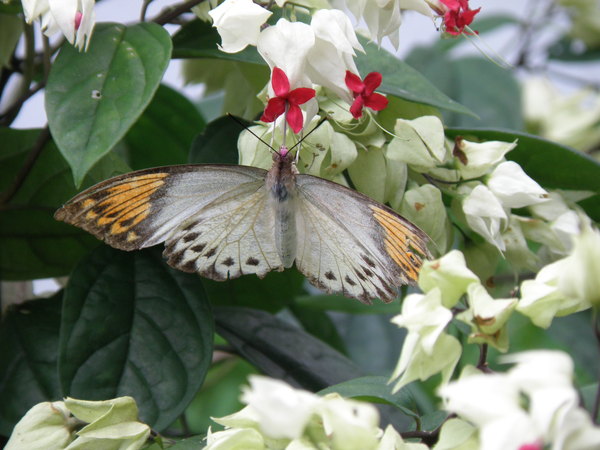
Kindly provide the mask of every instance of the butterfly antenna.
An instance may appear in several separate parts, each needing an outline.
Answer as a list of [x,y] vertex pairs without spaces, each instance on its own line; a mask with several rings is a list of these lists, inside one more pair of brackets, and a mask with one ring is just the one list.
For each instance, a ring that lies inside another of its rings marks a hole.
[[271,149],[272,151],[277,152],[274,148],[255,133],[251,130],[241,121],[236,117],[233,115],[227,112],[227,116],[232,119],[236,122],[244,129],[249,132],[261,142]]
[[293,150],[294,148],[302,143],[302,141],[312,134],[315,130],[323,124],[323,122],[327,120],[328,118],[328,116],[324,116],[326,117],[322,117],[321,119],[315,127],[298,141],[295,145],[290,148],[289,151]]

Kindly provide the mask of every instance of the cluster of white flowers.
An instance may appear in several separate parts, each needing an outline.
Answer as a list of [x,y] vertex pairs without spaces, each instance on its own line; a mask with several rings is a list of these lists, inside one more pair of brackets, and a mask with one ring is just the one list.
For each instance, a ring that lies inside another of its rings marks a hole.
[[51,36],[59,32],[63,34],[69,42],[81,50],[85,47],[87,49],[95,23],[95,13],[94,8],[95,0],[22,0],[23,9],[27,22],[31,23],[35,20],[40,19],[42,29],[47,36]]
[[281,381],[261,376],[251,376],[249,380],[250,386],[243,392],[242,400],[247,406],[238,412],[225,417],[212,419],[225,427],[225,431],[208,432],[206,450],[230,448],[288,450],[334,449],[357,450],[427,450],[425,445],[405,443],[391,425],[384,430],[379,429],[379,416],[377,411],[371,404],[345,399],[337,394],[331,394],[321,397],[306,391],[295,389]]
[[541,449],[545,448],[560,449],[591,449],[600,447],[600,428],[593,424],[587,412],[579,406],[578,392],[572,387],[573,363],[567,354],[556,351],[532,351],[503,357],[503,362],[517,364],[505,373],[483,374],[472,367],[465,368],[460,379],[440,388],[445,410],[458,414],[459,418],[446,422],[442,428],[438,448],[478,448],[482,450]]

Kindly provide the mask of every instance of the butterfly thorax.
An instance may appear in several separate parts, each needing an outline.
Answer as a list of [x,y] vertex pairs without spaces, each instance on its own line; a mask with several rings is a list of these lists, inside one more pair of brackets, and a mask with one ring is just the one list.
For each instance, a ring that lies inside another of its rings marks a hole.
[[273,165],[267,174],[266,179],[266,188],[268,193],[270,205],[274,215],[274,231],[276,246],[279,256],[284,266],[287,268],[291,267],[295,259],[297,242],[296,233],[296,221],[295,217],[296,205],[296,184],[295,175],[297,172],[294,164],[293,157],[290,153],[273,153]]

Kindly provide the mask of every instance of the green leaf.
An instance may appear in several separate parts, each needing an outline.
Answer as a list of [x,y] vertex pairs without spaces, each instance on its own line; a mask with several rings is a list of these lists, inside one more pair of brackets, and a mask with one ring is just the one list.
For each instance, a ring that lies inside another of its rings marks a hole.
[[237,352],[267,375],[284,380],[294,386],[313,391],[317,391],[334,384],[364,375],[362,371],[355,366],[353,362],[326,344],[307,333],[266,312],[249,308],[229,307],[216,307],[214,311],[217,330]]
[[237,124],[235,120],[227,116],[223,116],[215,120],[208,124],[202,134],[199,134],[194,140],[191,147],[188,162],[194,164],[237,164],[239,160],[237,146],[238,137],[244,126],[250,126],[249,122],[239,119],[244,125]]
[[[521,165],[527,174],[543,186],[550,189],[581,190],[600,193],[600,163],[587,155],[571,148],[530,134],[500,129],[472,128],[450,128],[445,130],[448,137],[462,136],[468,139],[497,140],[510,142],[518,138],[518,146],[507,154],[506,158],[514,161]],[[596,195],[581,203],[587,214],[596,221],[600,220],[600,196]]]
[[387,51],[372,43],[367,43],[366,40],[360,39],[366,53],[359,53],[356,59],[356,64],[363,77],[369,72],[376,71],[382,73],[383,81],[378,91],[404,99],[412,102],[426,104],[450,111],[475,116],[473,111],[451,99],[416,70]]
[[582,48],[580,40],[573,40],[570,36],[566,36],[553,44],[548,50],[549,58],[567,62],[597,62],[600,57],[600,47],[592,48],[586,47]]
[[177,442],[175,445],[168,447],[169,450],[198,450],[205,447],[204,436],[193,436]]
[[297,304],[292,304],[288,307],[294,316],[301,324],[305,331],[316,337],[322,341],[327,343],[336,350],[343,354],[347,354],[344,343],[337,331],[336,327],[333,321],[327,313],[322,311],[317,311],[311,308],[306,308]]
[[350,398],[354,398],[371,402],[388,404],[394,406],[399,409],[405,414],[415,418],[419,417],[419,406],[417,400],[413,395],[410,386],[408,386],[395,393],[392,392],[393,385],[389,385],[389,378],[382,376],[368,376],[354,379],[334,385],[320,391],[318,395],[324,395],[334,392],[338,393],[344,397]]
[[128,27],[119,24],[105,23],[96,26],[88,52],[80,52],[68,43],[63,46],[52,68],[46,89],[46,110],[52,134],[60,150],[72,169],[75,183],[78,187],[89,169],[114,147],[140,115],[151,100],[169,63],[171,52],[171,41],[168,33],[161,27],[152,23],[143,23]]
[[130,166],[135,170],[145,168],[186,163],[191,144],[197,134],[205,128],[205,123],[197,108],[185,97],[175,90],[164,85],[160,85],[150,104],[125,136]]
[[74,271],[65,290],[60,339],[59,376],[66,395],[91,400],[113,398],[126,395],[134,397],[140,409],[140,419],[160,430],[168,426],[181,414],[200,387],[210,364],[212,355],[213,325],[212,316],[199,277],[177,271],[166,266],[155,249],[126,253],[102,246],[82,262]]
[[34,300],[10,307],[0,324],[0,435],[9,436],[14,426],[31,407],[40,402],[60,400],[62,395],[57,375],[57,364],[58,344],[62,295],[62,291],[50,298]]
[[10,61],[16,46],[23,31],[23,21],[19,16],[12,14],[4,14],[0,12],[0,68],[10,66]]
[[296,295],[301,291],[305,277],[293,267],[282,272],[271,271],[262,280],[254,275],[249,275],[224,281],[215,281],[203,278],[203,284],[212,305],[250,307],[275,312],[280,310],[289,304]]
[[223,52],[218,49],[221,39],[216,29],[206,22],[197,19],[189,22],[180,28],[178,32],[173,36],[173,58],[210,58],[244,62],[263,65],[266,64],[254,46],[249,46],[243,51],[233,54]]
[[383,302],[376,300],[371,306],[354,300],[351,300],[341,295],[324,295],[308,295],[300,296],[295,299],[296,304],[304,308],[316,311],[334,311],[343,312],[351,314],[400,314],[401,306],[399,302],[395,301],[387,304]]
[[[8,204],[0,206],[0,278],[7,280],[33,279],[67,275],[82,256],[98,244],[97,240],[87,233],[61,222],[54,221],[53,212],[64,202],[77,193],[68,165],[54,144],[50,140],[44,147],[17,191]],[[0,188],[5,194],[16,181],[16,176],[27,159],[40,134],[40,130],[18,130],[0,128]],[[129,169],[116,156],[111,154],[103,158],[88,175],[84,181],[84,185],[88,186]]]

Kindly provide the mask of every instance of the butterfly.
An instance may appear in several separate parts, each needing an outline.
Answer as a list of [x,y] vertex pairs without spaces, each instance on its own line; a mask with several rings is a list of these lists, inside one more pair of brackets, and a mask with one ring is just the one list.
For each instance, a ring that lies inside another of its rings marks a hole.
[[356,191],[318,177],[297,173],[292,152],[283,147],[273,154],[273,165],[270,170],[238,165],[185,165],[151,168],[114,177],[85,190],[56,211],[55,218],[86,230],[113,247],[129,251],[165,243],[164,255],[171,266],[215,280],[233,279],[246,274],[255,274],[261,278],[271,271],[281,271],[295,264],[313,285],[328,293],[337,293],[369,303],[376,297],[388,302],[397,297],[397,286],[415,283],[423,260],[429,256],[426,245],[428,238],[424,232],[389,208]]

